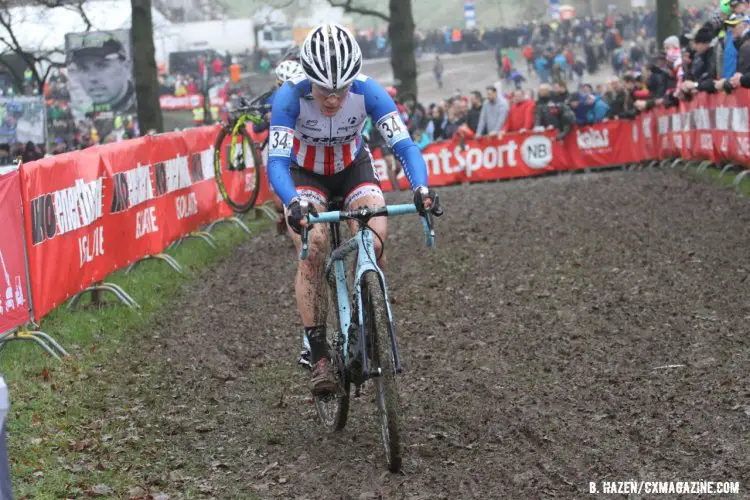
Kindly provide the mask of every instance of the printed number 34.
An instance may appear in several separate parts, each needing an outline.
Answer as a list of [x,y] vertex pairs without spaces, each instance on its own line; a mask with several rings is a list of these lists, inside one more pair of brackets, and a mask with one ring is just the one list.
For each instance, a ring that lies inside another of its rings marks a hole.
[[396,116],[393,116],[390,121],[390,127],[388,121],[383,122],[381,126],[386,132],[387,137],[390,139],[396,134],[401,133],[401,128],[399,124]]
[[288,148],[289,144],[288,145],[289,134],[285,132],[275,131],[273,138],[273,142],[271,146],[272,149],[276,149],[280,148],[284,149]]

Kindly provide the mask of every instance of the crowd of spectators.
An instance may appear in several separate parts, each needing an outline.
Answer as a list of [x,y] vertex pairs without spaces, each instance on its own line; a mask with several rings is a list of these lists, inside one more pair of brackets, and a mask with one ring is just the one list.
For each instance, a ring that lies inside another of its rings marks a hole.
[[[658,44],[655,37],[655,13],[643,11],[618,17],[566,22],[556,25],[532,23],[491,33],[488,38],[503,44],[495,50],[500,81],[483,89],[475,89],[467,95],[458,92],[447,98],[425,106],[406,98],[397,103],[415,139],[421,148],[434,141],[487,136],[552,128],[558,130],[558,139],[563,139],[575,125],[590,125],[613,119],[632,119],[642,112],[658,105],[675,106],[682,100],[689,100],[698,92],[730,92],[739,87],[750,87],[750,0],[721,0],[718,9],[685,9],[681,18],[684,35],[670,37]],[[593,85],[585,82],[585,74],[594,74],[607,62],[611,64],[613,76],[603,84]],[[443,68],[438,55],[435,65],[436,79]],[[534,90],[524,83],[530,81],[540,82]],[[373,147],[378,147],[377,138],[373,136]],[[433,38],[433,45],[441,41]]]
[[[462,137],[477,137],[551,128],[557,129],[562,139],[574,125],[596,124],[609,119],[631,119],[641,112],[657,105],[674,106],[700,92],[730,92],[741,86],[750,87],[750,24],[748,0],[721,0],[718,9],[684,9],[681,19],[685,35],[656,41],[656,13],[642,9],[627,14],[546,22],[535,21],[494,29],[446,29],[415,33],[418,53],[436,53],[434,71],[440,85],[443,69],[442,54],[491,49],[495,50],[498,78],[496,85],[473,90],[467,95],[458,92],[438,102],[425,105],[408,98],[398,99],[398,105],[418,146],[424,149],[430,142]],[[52,132],[49,150],[52,154],[137,135],[137,126],[132,117],[120,117],[111,138],[100,138],[90,117],[76,122],[71,115],[64,71],[53,71],[45,89],[48,111],[48,130]],[[159,76],[160,92],[176,96],[200,93],[205,77],[210,86],[226,86],[231,56],[212,55],[189,60],[179,73]],[[358,39],[366,58],[389,55],[390,46],[386,31],[358,31]],[[30,157],[47,153],[43,146],[30,144],[0,145],[0,157],[19,155]],[[586,83],[587,76],[601,71],[607,64],[614,75],[605,84],[593,85]],[[375,148],[379,134],[367,134]]]

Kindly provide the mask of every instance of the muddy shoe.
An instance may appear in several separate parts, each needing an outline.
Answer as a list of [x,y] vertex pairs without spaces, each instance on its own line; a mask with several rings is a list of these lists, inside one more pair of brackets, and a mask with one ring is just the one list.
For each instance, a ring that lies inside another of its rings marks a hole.
[[324,358],[318,361],[315,365],[313,369],[309,387],[314,396],[325,396],[336,392],[337,384],[330,361]]

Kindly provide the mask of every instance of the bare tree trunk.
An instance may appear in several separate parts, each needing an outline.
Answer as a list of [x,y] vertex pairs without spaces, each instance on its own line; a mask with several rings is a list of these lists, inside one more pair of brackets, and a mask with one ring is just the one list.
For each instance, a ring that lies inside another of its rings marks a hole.
[[137,100],[138,119],[140,131],[144,134],[149,130],[155,130],[163,133],[163,122],[159,99],[159,88],[155,58],[155,51],[153,37],[153,27],[151,9],[152,4],[151,0],[131,0],[132,15],[131,34],[133,57],[133,67]]
[[678,0],[657,0],[657,44],[660,49],[665,39],[670,36],[679,36],[682,30],[682,26]]
[[411,0],[390,0],[390,12],[389,35],[391,46],[391,61],[394,77],[398,82],[398,89],[401,96],[411,96],[416,102],[417,96],[417,69],[414,38],[415,27],[413,19]]

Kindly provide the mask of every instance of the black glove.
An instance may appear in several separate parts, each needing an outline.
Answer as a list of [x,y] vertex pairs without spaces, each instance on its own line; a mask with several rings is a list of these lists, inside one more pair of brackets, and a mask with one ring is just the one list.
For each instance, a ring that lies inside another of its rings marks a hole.
[[287,208],[289,213],[287,217],[288,224],[296,234],[300,234],[302,229],[301,224],[300,224],[302,220],[307,218],[308,214],[316,215],[317,217],[318,214],[314,206],[308,203],[305,208],[302,206],[300,198],[294,198]]
[[414,203],[420,215],[426,216],[428,211],[425,207],[424,202],[429,199],[433,201],[429,212],[438,217],[442,216],[444,212],[441,207],[439,201],[439,196],[433,189],[429,189],[423,186],[422,186],[414,191]]

